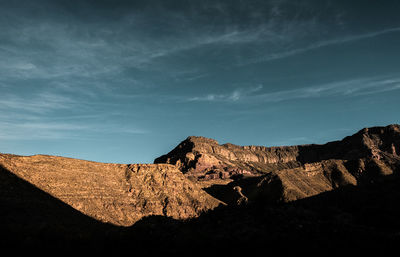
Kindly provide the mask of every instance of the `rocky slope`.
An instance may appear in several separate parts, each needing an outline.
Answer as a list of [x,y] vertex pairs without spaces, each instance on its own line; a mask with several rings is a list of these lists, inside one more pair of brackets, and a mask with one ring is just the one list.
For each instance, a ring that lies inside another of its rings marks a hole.
[[40,253],[47,249],[52,254],[69,250],[76,254],[82,246],[91,254],[97,253],[104,254],[107,249],[111,254],[152,253],[185,253],[192,252],[208,254],[217,250],[225,254],[242,256],[251,253],[288,251],[292,254],[302,252],[328,253],[342,254],[350,249],[353,254],[375,251],[381,255],[389,252],[399,239],[400,163],[400,125],[364,129],[342,140],[325,144],[281,147],[237,146],[230,144],[219,145],[215,140],[191,136],[168,154],[157,159],[158,164],[107,164],[53,156],[21,156],[0,154],[0,248],[14,252],[19,249],[36,249]]
[[[246,202],[250,199],[260,198],[273,201],[291,201],[311,196],[346,185],[354,185],[371,182],[383,175],[389,175],[398,170],[400,166],[400,125],[390,125],[386,127],[366,128],[349,137],[322,145],[307,145],[276,147],[250,146],[238,146],[231,144],[219,145],[217,141],[202,137],[188,137],[169,153],[156,159],[154,163],[167,163],[176,165],[186,176],[193,177],[201,181],[208,180],[209,187],[207,191],[226,202]],[[217,181],[223,179],[235,179],[225,187],[220,185],[213,185],[212,181]]]
[[116,226],[103,223],[88,216],[73,208],[69,205],[55,198],[26,181],[0,166],[0,248],[16,255],[25,255],[25,252],[19,254],[15,251],[22,251],[27,250],[31,253],[32,249],[37,248],[42,252],[52,249],[52,255],[63,247],[63,252],[72,246],[76,247],[80,245],[88,245],[93,242],[100,243],[109,239],[107,234],[116,230]]
[[[197,216],[201,213],[217,206],[221,203],[209,195],[198,186],[188,179],[174,166],[166,164],[133,164],[129,165],[119,164],[107,164],[60,157],[39,155],[31,156],[20,156],[0,154],[0,172],[9,172],[26,181],[45,192],[71,206],[75,209],[88,216],[100,221],[117,225],[130,226],[143,217],[151,215],[162,215],[178,219],[184,219]],[[1,187],[0,202],[4,200],[1,196],[7,193],[7,187]],[[17,202],[20,195],[16,194],[14,198]]]
[[[400,177],[395,175],[389,175],[374,183],[357,186],[343,187],[311,197],[287,203],[275,204],[266,204],[262,201],[254,202],[240,206],[227,206],[208,213],[188,222],[182,222],[161,217],[147,218],[135,224],[132,232],[142,239],[147,238],[146,242],[158,242],[163,253],[167,252],[184,254],[195,249],[196,253],[205,254],[218,252],[231,256],[246,256],[252,254],[256,255],[263,251],[275,256],[295,256],[303,254],[307,256],[318,256],[322,254],[328,256],[374,256],[378,255],[395,256],[397,251],[397,243],[400,238],[399,232],[400,224],[399,218],[400,210],[398,203],[400,199]],[[148,232],[148,227],[158,227],[159,229],[153,233]]]

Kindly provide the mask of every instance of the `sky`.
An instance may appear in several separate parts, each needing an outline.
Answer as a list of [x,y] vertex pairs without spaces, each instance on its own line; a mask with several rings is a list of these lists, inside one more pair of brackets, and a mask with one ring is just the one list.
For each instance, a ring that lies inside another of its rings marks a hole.
[[123,163],[152,163],[155,158],[172,150],[179,142],[192,135],[214,138],[221,143],[273,146],[324,143],[350,135],[365,127],[387,125],[400,122],[400,0],[351,0],[185,0],[133,1],[111,0],[0,0],[0,152],[24,155],[47,154],[104,162]]

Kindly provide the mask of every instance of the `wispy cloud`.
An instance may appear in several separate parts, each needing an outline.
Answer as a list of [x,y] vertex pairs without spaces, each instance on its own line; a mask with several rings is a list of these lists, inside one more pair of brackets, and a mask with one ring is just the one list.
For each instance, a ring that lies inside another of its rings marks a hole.
[[82,95],[77,92],[73,92],[76,94],[65,94],[73,88],[57,87],[51,90],[47,88],[38,91],[34,94],[21,94],[7,93],[0,95],[0,140],[25,140],[44,139],[48,140],[59,139],[81,139],[96,138],[111,134],[144,134],[149,133],[149,131],[138,127],[130,122],[127,122],[123,124],[115,122],[109,123],[103,121],[109,118],[114,118],[118,117],[114,110],[107,111],[107,107],[104,107],[101,102],[97,102],[86,103],[87,94]]
[[257,102],[279,102],[292,100],[333,96],[344,96],[351,97],[375,94],[391,91],[400,90],[400,77],[374,77],[372,78],[365,78],[353,79],[329,83],[320,85],[301,88],[290,90],[286,90],[271,92],[261,92],[268,87],[260,85],[247,90],[243,89],[224,94],[209,94],[204,96],[188,98],[188,101],[226,102],[248,103]]
[[303,53],[324,47],[341,44],[375,37],[390,33],[395,33],[400,32],[400,27],[395,27],[363,34],[349,36],[336,38],[328,40],[322,40],[313,44],[304,47],[291,49],[286,51],[279,51],[275,53],[271,53],[262,57],[250,60],[244,62],[239,65],[240,66],[257,63],[271,61],[286,58],[295,55]]
[[[259,50],[265,50],[267,44],[274,51],[277,46],[283,45],[287,46],[294,39],[304,38],[306,32],[318,29],[314,18],[303,20],[282,20],[276,8],[269,8],[264,10],[267,18],[246,18],[253,23],[245,26],[236,22],[230,22],[235,14],[229,13],[229,5],[218,6],[214,3],[199,3],[194,5],[206,13],[212,9],[219,14],[222,23],[217,25],[207,20],[197,12],[190,15],[167,9],[163,10],[162,15],[153,20],[153,14],[136,12],[124,15],[117,21],[110,21],[106,23],[83,23],[78,19],[74,22],[68,17],[51,20],[37,18],[33,19],[28,15],[13,15],[3,10],[4,15],[10,20],[13,26],[4,26],[0,32],[0,38],[6,38],[8,43],[0,46],[0,74],[1,78],[18,79],[60,79],[68,77],[79,78],[97,82],[104,78],[113,78],[116,82],[127,67],[134,67],[145,70],[156,70],[166,72],[189,70],[194,70],[181,64],[174,65],[162,64],[159,60],[175,57],[189,56],[201,49],[205,49],[210,46],[215,49],[221,48],[211,55],[203,55],[201,60],[213,55],[217,57],[224,51],[235,51],[235,47],[247,44],[256,44],[255,48]],[[151,33],[156,26],[151,25],[155,22],[158,26],[162,25],[161,33]],[[267,5],[279,6],[281,1],[275,1]],[[253,7],[249,9],[250,14],[259,11]],[[200,68],[199,73],[205,73]],[[191,77],[197,77],[197,72]]]
[[[0,46],[0,79],[5,80],[29,80],[33,79],[54,80],[68,80],[72,84],[98,84],[111,79],[113,86],[120,84],[133,86],[145,84],[144,79],[134,73],[130,78],[124,72],[132,66],[140,70],[164,73],[166,77],[171,74],[186,77],[185,71],[195,71],[189,74],[189,80],[199,78],[210,72],[209,66],[227,67],[244,65],[280,59],[326,46],[374,37],[388,33],[398,32],[400,28],[396,27],[363,34],[344,36],[344,33],[320,33],[326,30],[328,25],[305,5],[293,9],[293,14],[286,17],[283,13],[292,11],[290,1],[272,1],[262,6],[262,11],[253,5],[245,6],[249,14],[244,23],[233,22],[235,13],[230,13],[229,4],[201,3],[193,5],[206,13],[213,11],[220,15],[221,23],[215,24],[196,12],[191,15],[167,9],[163,10],[160,18],[147,20],[154,15],[132,11],[130,14],[125,13],[119,20],[95,23],[85,23],[78,19],[74,20],[67,17],[51,20],[33,18],[28,15],[13,15],[6,12],[2,12],[14,26],[3,26],[0,32],[0,39],[6,39],[8,43]],[[308,16],[299,19],[301,12],[305,12]],[[161,29],[156,33],[152,29]],[[152,26],[155,22],[160,27]],[[337,11],[329,15],[337,15]],[[209,64],[204,66],[205,61]],[[152,77],[146,79],[151,81]]]
[[325,84],[321,85],[302,88],[261,94],[256,95],[253,100],[256,100],[264,102],[278,102],[297,99],[315,98],[333,96],[344,96],[351,97],[363,95],[375,94],[384,92],[397,90],[400,89],[400,77],[390,77],[392,78],[382,77],[378,78],[374,77],[375,78],[367,78],[353,79]]
[[20,110],[32,113],[44,113],[56,110],[62,109],[66,109],[78,104],[75,100],[66,96],[55,94],[48,92],[42,92],[32,96],[22,96],[14,94],[9,93],[3,94],[0,98],[0,110],[7,112],[15,110]]
[[190,97],[185,100],[190,101],[210,101],[214,102],[218,101],[227,102],[235,102],[240,100],[244,97],[249,97],[249,95],[253,94],[258,91],[262,90],[263,86],[261,85],[257,85],[257,86],[247,89],[241,88],[237,89],[230,93],[224,94],[209,94],[204,96],[196,97]]
[[63,123],[44,123],[40,121],[28,122],[15,122],[17,121],[8,122],[0,121],[0,140],[25,140],[48,139],[57,139],[72,138],[77,137],[77,133],[87,128],[83,125]]
[[59,121],[55,121],[47,119],[39,119],[32,121],[15,121],[8,122],[0,121],[0,140],[38,140],[36,139],[44,140],[67,139],[87,139],[103,137],[104,135],[115,134],[129,135],[130,134],[145,134],[149,131],[126,126],[117,125],[110,125],[90,122],[82,123]]

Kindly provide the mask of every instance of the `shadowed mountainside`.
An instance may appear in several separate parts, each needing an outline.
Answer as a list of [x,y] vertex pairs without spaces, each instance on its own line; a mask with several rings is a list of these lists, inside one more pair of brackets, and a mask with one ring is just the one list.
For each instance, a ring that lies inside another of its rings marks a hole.
[[207,213],[203,213],[200,217],[187,220],[177,220],[163,216],[146,216],[129,228],[110,225],[99,222],[81,213],[1,168],[0,173],[1,182],[0,199],[0,224],[1,246],[4,251],[49,254],[70,252],[75,255],[92,254],[129,254],[133,252],[137,254],[186,254],[194,251],[198,254],[217,253],[229,254],[233,256],[240,256],[244,254],[258,254],[262,251],[281,255],[305,253],[331,255],[363,254],[394,255],[400,235],[400,208],[398,204],[400,197],[400,178],[395,175],[386,176],[372,184],[359,186],[346,186],[308,198],[289,203],[269,204],[258,200],[242,206],[221,206]]
[[179,219],[189,218],[197,216],[202,212],[216,207],[221,203],[206,193],[197,185],[188,179],[178,170],[174,166],[166,164],[132,164],[128,165],[118,164],[109,164],[86,161],[62,157],[38,155],[34,156],[20,156],[0,154],[0,163],[5,169],[83,213],[97,220],[117,225],[130,226],[144,216],[153,215],[164,215]]
[[155,159],[154,163],[167,163],[177,165],[185,173],[202,178],[208,179],[219,178],[227,178],[239,174],[250,174],[255,175],[277,170],[300,167],[301,165],[334,159],[347,160],[353,160],[370,157],[372,158],[381,159],[388,154],[395,156],[399,156],[400,150],[400,126],[395,124],[384,127],[379,127],[365,128],[353,135],[347,137],[340,141],[335,141],[320,145],[313,144],[309,145],[288,146],[276,147],[252,146],[239,146],[228,143],[220,146],[216,140],[200,137],[189,137],[167,154]]
[[[259,197],[267,201],[291,201],[319,194],[346,185],[352,185],[367,184],[384,175],[390,175],[400,164],[400,125],[390,125],[385,127],[365,128],[353,135],[340,140],[321,145],[307,145],[276,147],[250,146],[238,146],[231,144],[219,145],[217,141],[201,137],[188,137],[169,153],[156,159],[154,163],[168,163],[176,165],[189,177],[193,178],[206,185],[205,190],[226,203],[243,203]],[[226,183],[221,183],[222,179]]]
[[283,254],[315,253],[327,255],[370,254],[389,255],[400,238],[400,206],[400,159],[399,155],[400,137],[400,125],[364,129],[352,136],[328,144],[274,148],[258,147],[243,147],[226,144],[221,146],[211,139],[190,137],[167,155],[155,160],[176,164],[106,164],[60,157],[39,155],[26,157],[0,153],[0,246],[5,250],[35,250],[43,252],[71,251],[75,254],[86,253],[186,254],[195,252],[199,254],[220,253],[238,255],[254,253]]
[[[296,254],[321,254],[329,256],[343,256],[365,254],[376,254],[382,256],[397,255],[396,247],[400,237],[400,222],[398,218],[400,214],[400,208],[398,204],[400,197],[400,180],[398,176],[390,175],[370,185],[356,186],[346,186],[308,198],[289,203],[267,204],[263,201],[255,201],[245,206],[225,206],[203,215],[196,219],[186,222],[172,220],[162,217],[147,217],[135,224],[132,228],[132,233],[140,231],[143,240],[149,240],[160,242],[159,247],[166,252],[178,252],[182,254],[196,248],[196,252],[205,254],[211,251],[216,251],[236,256],[245,254],[265,252],[276,255]],[[150,232],[147,227],[159,228]]]
[[40,246],[48,250],[62,247],[67,248],[71,246],[75,247],[92,245],[92,243],[106,241],[107,234],[114,231],[114,226],[108,225],[93,219],[85,215],[66,204],[18,177],[0,165],[0,244],[2,248],[7,247],[13,248],[17,250],[21,247],[28,249]]

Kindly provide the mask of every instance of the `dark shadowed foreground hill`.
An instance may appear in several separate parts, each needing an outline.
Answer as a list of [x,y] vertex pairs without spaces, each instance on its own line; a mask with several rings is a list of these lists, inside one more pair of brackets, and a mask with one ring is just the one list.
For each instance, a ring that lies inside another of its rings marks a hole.
[[197,219],[186,222],[172,220],[161,217],[153,217],[144,219],[132,227],[131,233],[148,243],[157,242],[162,252],[178,252],[183,253],[193,250],[204,253],[216,251],[234,254],[266,253],[264,255],[312,253],[316,255],[341,256],[364,254],[375,254],[382,256],[397,254],[397,245],[400,239],[400,208],[398,204],[400,197],[400,178],[392,175],[371,185],[357,187],[349,186],[308,198],[289,203],[267,205],[263,202],[254,202],[246,206],[234,207],[224,207],[204,215]]
[[353,256],[363,254],[387,255],[394,254],[400,238],[400,157],[400,125],[365,129],[340,141],[319,145],[281,147],[235,146],[230,144],[220,145],[214,140],[191,136],[168,154],[157,159],[157,163],[168,164],[105,164],[52,156],[34,156],[28,157],[2,154],[0,160],[0,247],[13,253],[23,252],[58,255],[65,253],[76,255],[99,254],[115,255],[172,254],[178,253],[184,255],[221,253],[237,256],[253,254],[272,255],[302,254]]

